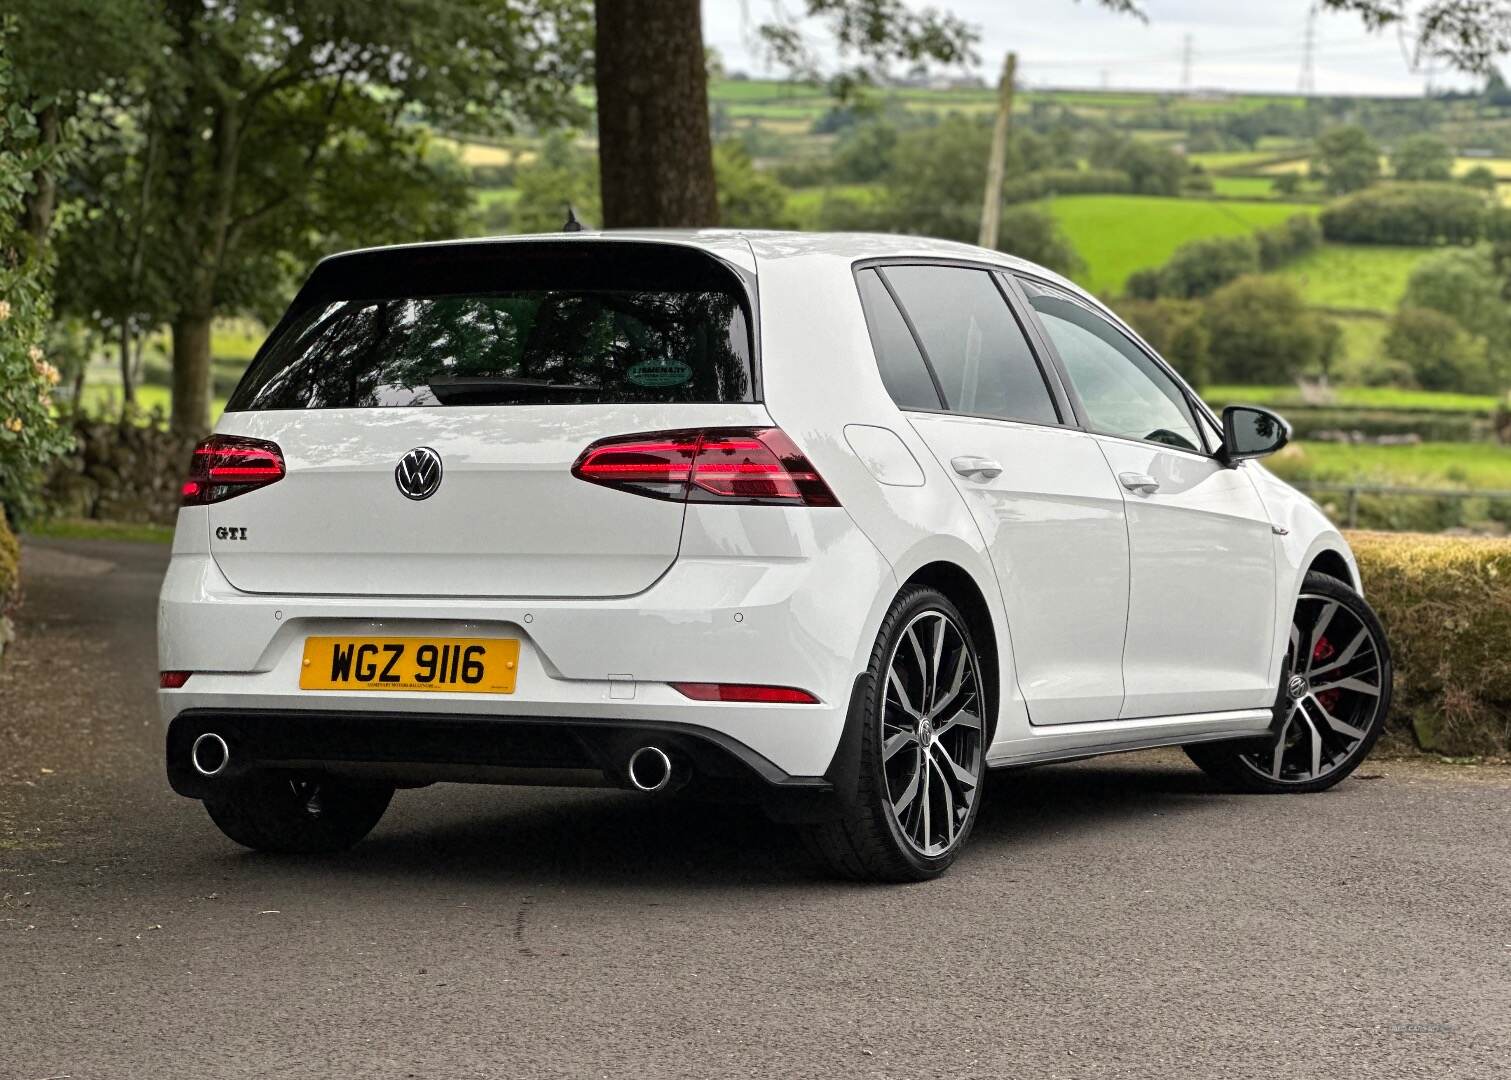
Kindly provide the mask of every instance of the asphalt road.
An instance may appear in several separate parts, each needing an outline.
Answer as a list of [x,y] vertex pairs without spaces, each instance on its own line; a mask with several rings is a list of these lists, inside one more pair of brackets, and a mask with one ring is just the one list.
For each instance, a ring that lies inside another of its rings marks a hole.
[[902,889],[825,882],[789,832],[747,812],[655,803],[626,793],[445,786],[400,793],[374,836],[349,855],[320,861],[250,855],[220,837],[196,803],[172,795],[163,779],[154,702],[153,604],[166,550],[144,545],[52,542],[29,547],[22,640],[0,667],[0,1078],[697,1076],[1075,1077],[1507,1077],[1511,1068],[1511,770],[1378,761],[1328,795],[1278,798],[1220,795],[1177,754],[1143,754],[994,777],[968,856],[942,881]]

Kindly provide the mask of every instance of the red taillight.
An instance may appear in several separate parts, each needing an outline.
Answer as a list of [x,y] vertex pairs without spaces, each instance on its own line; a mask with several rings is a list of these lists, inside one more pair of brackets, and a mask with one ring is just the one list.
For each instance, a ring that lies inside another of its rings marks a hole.
[[579,457],[572,470],[573,475],[590,482],[664,499],[701,502],[736,501],[749,504],[822,506],[839,506],[838,500],[815,469],[785,433],[778,428],[685,430],[615,437],[592,443]]
[[198,444],[193,452],[188,475],[182,487],[182,506],[196,506],[220,502],[278,481],[286,475],[282,451],[275,443],[241,436],[212,435]]
[[753,703],[792,704],[816,704],[819,700],[813,695],[803,690],[785,687],[760,685],[678,682],[669,684],[685,696],[694,700]]
[[177,689],[183,687],[191,677],[191,672],[183,671],[161,671],[160,676],[160,689]]

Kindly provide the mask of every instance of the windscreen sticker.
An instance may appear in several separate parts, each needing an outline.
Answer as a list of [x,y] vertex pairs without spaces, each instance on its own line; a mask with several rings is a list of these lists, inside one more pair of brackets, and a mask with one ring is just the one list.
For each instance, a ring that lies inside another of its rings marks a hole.
[[692,369],[688,364],[675,360],[647,360],[633,365],[628,369],[627,376],[628,381],[638,386],[650,388],[676,386],[686,383],[692,377]]

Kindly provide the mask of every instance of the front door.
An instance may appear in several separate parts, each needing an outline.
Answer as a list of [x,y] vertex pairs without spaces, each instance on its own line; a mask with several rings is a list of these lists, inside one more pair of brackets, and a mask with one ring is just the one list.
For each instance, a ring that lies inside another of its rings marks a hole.
[[1127,718],[1263,707],[1273,703],[1276,689],[1269,682],[1276,586],[1275,545],[1271,523],[1244,466],[1229,468],[1216,459],[1183,388],[1160,364],[1113,323],[1066,294],[1025,281],[1025,292],[1066,371],[1082,412],[1125,502],[1131,574],[1123,674],[1125,697],[1120,716]]

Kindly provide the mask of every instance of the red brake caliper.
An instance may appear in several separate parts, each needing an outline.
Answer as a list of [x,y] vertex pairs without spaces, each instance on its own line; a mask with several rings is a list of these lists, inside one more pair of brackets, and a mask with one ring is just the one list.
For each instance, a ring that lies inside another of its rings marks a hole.
[[[1314,664],[1324,663],[1330,659],[1336,654],[1336,649],[1325,635],[1318,640],[1313,650],[1312,659]],[[1321,692],[1316,695],[1319,702],[1328,712],[1334,712],[1341,692],[1335,688]]]

